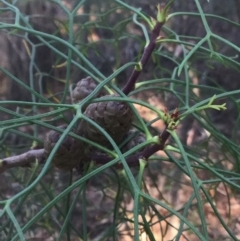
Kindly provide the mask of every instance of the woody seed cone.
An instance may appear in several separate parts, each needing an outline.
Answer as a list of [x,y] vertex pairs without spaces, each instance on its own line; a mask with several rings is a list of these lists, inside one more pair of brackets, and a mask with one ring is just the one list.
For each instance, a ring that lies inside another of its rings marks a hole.
[[[69,170],[70,170],[79,165],[84,158],[84,144],[80,141],[69,136],[66,136],[66,137],[61,144],[55,154],[52,160],[53,165],[60,169]],[[44,143],[44,148],[47,154],[49,155],[52,150],[59,139],[61,136],[63,134],[56,131],[52,130],[48,133],[47,134],[46,139]],[[58,128],[65,129],[66,129],[67,125],[63,125]]]
[[[92,120],[97,124],[103,128],[112,138],[118,144],[122,139],[124,135],[128,132],[131,126],[133,115],[131,110],[126,102],[114,101],[108,101],[104,102],[93,103],[88,106],[83,114]],[[81,132],[81,135],[87,138],[104,146],[109,146],[109,142],[103,134],[96,128],[91,124],[85,121],[82,121],[79,127],[79,131]]]
[[[73,91],[72,97],[73,101],[73,103],[78,103],[80,102],[90,94],[92,93],[92,92],[97,86],[96,82],[90,77],[88,75],[88,77],[83,79],[79,81]],[[95,96],[95,97],[99,97],[107,94],[107,92],[103,89],[101,89]]]

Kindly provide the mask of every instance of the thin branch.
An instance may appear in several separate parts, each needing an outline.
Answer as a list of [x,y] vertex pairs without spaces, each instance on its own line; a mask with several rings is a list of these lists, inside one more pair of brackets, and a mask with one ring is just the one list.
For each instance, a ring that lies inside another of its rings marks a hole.
[[[44,164],[47,158],[46,154],[44,149],[40,149],[36,150],[31,150],[25,153],[19,155],[8,157],[4,159],[0,160],[0,173],[2,173],[7,170],[14,167],[29,167],[31,163],[33,163],[37,160],[40,164]],[[159,144],[155,144],[148,146],[142,151],[136,154],[127,157],[126,160],[127,162],[130,167],[138,166],[139,164],[139,159],[142,158],[146,159],[146,160],[155,153],[160,150],[164,150],[165,144],[170,135],[166,128],[160,136],[161,143]],[[96,153],[90,153],[89,156],[90,159],[94,160],[97,165],[102,165],[107,163],[112,160],[111,157],[107,156],[106,154]],[[118,163],[117,168],[119,168],[123,165],[119,164]]]
[[15,156],[8,157],[4,159],[0,159],[0,173],[1,173],[13,167],[28,167],[32,162],[33,164],[36,160],[40,163],[44,163],[46,158],[45,151],[44,149],[38,149],[36,150],[31,150],[22,154]]
[[125,86],[124,86],[122,91],[127,95],[133,90],[135,89],[135,84],[137,80],[143,69],[147,63],[156,45],[156,42],[159,37],[160,31],[164,23],[165,22],[157,22],[155,26],[152,31],[150,40],[149,44],[145,47],[142,57],[139,63],[139,66],[134,68],[134,69]]
[[[138,166],[139,164],[139,159],[143,159],[148,160],[148,158],[158,151],[161,150],[163,150],[165,146],[165,144],[170,135],[166,128],[160,136],[161,143],[159,144],[155,144],[148,146],[142,151],[133,155],[126,157],[126,161],[130,167]],[[92,153],[91,152],[89,157],[98,165],[102,165],[107,163],[113,159],[105,154],[101,154],[97,153],[98,154]],[[119,169],[122,165],[123,164],[118,164],[117,166]]]

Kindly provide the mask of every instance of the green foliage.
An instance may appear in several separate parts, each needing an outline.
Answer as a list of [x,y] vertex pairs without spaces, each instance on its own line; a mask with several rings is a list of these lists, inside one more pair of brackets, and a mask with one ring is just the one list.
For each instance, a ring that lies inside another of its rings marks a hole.
[[[77,238],[84,240],[116,240],[123,236],[122,226],[130,230],[134,240],[141,240],[144,232],[150,240],[166,240],[167,228],[173,228],[175,241],[188,236],[193,240],[239,240],[233,226],[235,220],[231,208],[231,198],[235,197],[240,190],[239,107],[240,88],[226,88],[202,71],[198,64],[202,61],[213,70],[216,65],[234,72],[240,69],[239,53],[240,49],[234,42],[215,33],[209,24],[210,18],[228,24],[229,28],[239,28],[239,24],[235,21],[212,14],[206,14],[199,0],[194,0],[198,12],[172,12],[174,5],[170,7],[167,22],[163,29],[164,38],[159,38],[157,46],[149,63],[150,70],[143,73],[130,96],[125,96],[121,90],[121,75],[126,74],[128,79],[129,70],[136,68],[139,72],[143,69],[139,62],[143,48],[149,44],[149,34],[153,23],[150,15],[139,9],[138,3],[118,0],[112,1],[66,1],[54,0],[45,2],[61,12],[55,16],[40,14],[27,15],[23,8],[31,2],[9,1],[0,0],[0,29],[3,34],[14,39],[18,45],[24,46],[18,53],[26,55],[27,68],[19,70],[28,72],[26,80],[12,70],[17,66],[6,67],[3,63],[0,67],[1,75],[16,87],[10,91],[24,90],[27,99],[1,98],[0,109],[2,117],[0,124],[0,138],[1,158],[26,152],[30,148],[43,143],[46,131],[51,130],[62,131],[56,126],[60,123],[68,123],[67,127],[43,166],[37,164],[28,168],[14,168],[2,174],[1,192],[0,211],[0,236],[2,240],[27,240],[30,236],[51,237],[55,240],[73,240]],[[134,125],[146,135],[146,141],[125,153],[121,152],[108,133],[81,112],[85,103],[100,102],[94,95],[104,87],[121,95],[113,98],[104,97],[105,100],[122,100],[131,104],[135,117]],[[62,173],[52,167],[50,162],[61,143],[68,134],[92,145],[113,157],[112,161],[100,166],[91,166],[83,177],[74,172]],[[163,119],[168,126],[172,138],[164,150],[165,156],[154,155],[148,161],[140,159],[139,167],[133,170],[129,168],[125,158],[146,146],[157,143],[156,135],[159,131],[154,124]],[[71,132],[81,118],[95,126],[107,137],[112,146],[112,150],[78,136]],[[72,104],[70,96],[75,83],[80,77],[90,76],[99,83],[97,88],[79,104]],[[174,29],[175,18],[197,18],[205,33],[201,36],[180,34]],[[208,136],[194,145],[187,145],[186,140],[191,124],[185,130],[183,124],[190,116]],[[168,118],[164,119],[164,110],[148,102],[148,98],[143,98],[146,92],[160,99],[165,107],[170,108]],[[224,188],[224,197],[228,211],[227,216],[223,216],[216,205],[219,201],[217,194],[220,186]],[[217,237],[211,237],[212,228],[207,210],[215,216],[218,224],[224,231]],[[42,68],[37,59],[43,47],[47,47],[49,56],[45,57],[40,61],[51,59],[51,67],[47,69]],[[152,111],[157,118],[145,121],[135,106],[140,106]],[[51,30],[42,31],[36,23],[41,24],[42,19],[51,25]],[[171,115],[177,107],[181,118],[176,121],[171,119]],[[180,192],[187,185],[188,193],[184,201],[180,200]],[[219,124],[213,117],[223,115],[223,122]],[[117,170],[113,167],[120,161],[124,170]],[[111,220],[100,229],[99,224],[103,219]],[[177,187],[177,196],[170,198],[173,187]],[[181,55],[169,50],[172,47],[181,49]],[[161,231],[159,235],[154,233],[155,224]],[[178,221],[178,226],[170,221],[174,216]],[[134,53],[132,41],[137,45],[137,53]],[[128,198],[133,202],[130,208],[126,205]],[[192,78],[205,79],[196,84]],[[133,51],[129,58],[122,55]],[[223,47],[230,50],[230,54],[223,51]],[[101,199],[95,198],[99,192]],[[12,61],[17,53],[13,52]],[[222,133],[222,124],[226,132]],[[180,0],[174,2],[184,4]],[[162,14],[166,17],[166,11]]]

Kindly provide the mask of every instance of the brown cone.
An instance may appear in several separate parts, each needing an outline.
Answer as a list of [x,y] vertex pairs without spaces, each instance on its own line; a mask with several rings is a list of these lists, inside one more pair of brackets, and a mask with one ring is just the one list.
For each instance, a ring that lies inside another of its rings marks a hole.
[[[131,126],[133,115],[131,110],[126,102],[112,101],[93,103],[88,106],[83,114],[102,127],[112,138],[118,144],[122,139],[124,135],[128,132]],[[85,121],[82,121],[79,127],[80,133],[85,137],[104,146],[109,146],[110,144],[106,137],[102,133],[89,123]]]
[[[66,136],[66,137],[61,144],[55,154],[52,160],[53,165],[60,169],[69,170],[70,170],[79,165],[84,158],[84,144],[80,141],[69,136]],[[57,142],[61,136],[61,133],[57,132],[58,131],[51,130],[51,131],[47,133],[46,139],[44,143],[44,147],[47,154],[49,155],[52,150]],[[65,129],[66,129],[67,125],[63,125],[58,128]]]
[[[92,92],[97,86],[96,82],[90,77],[87,77],[87,78],[80,80],[77,84],[74,90],[72,95],[73,103],[78,103],[80,102],[90,94],[92,93]],[[95,97],[99,97],[107,94],[107,92],[103,89],[101,89],[96,95]]]

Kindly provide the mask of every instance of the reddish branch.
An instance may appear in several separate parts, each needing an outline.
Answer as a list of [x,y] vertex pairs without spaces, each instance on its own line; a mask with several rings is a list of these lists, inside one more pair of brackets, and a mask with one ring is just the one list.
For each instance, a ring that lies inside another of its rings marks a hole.
[[[172,129],[176,129],[176,123],[179,118],[179,114],[177,109],[170,115],[166,109],[165,114],[163,119],[165,123],[166,127],[165,129],[159,137],[160,144],[154,144],[150,145],[145,148],[140,152],[136,154],[132,155],[126,157],[126,161],[131,168],[139,164],[139,159],[143,159],[148,160],[148,158],[158,151],[163,150],[168,139],[170,135],[168,128]],[[1,173],[10,168],[15,167],[20,167],[18,166],[27,167],[32,163],[37,161],[40,163],[44,163],[46,160],[46,154],[44,149],[37,150],[31,150],[27,152],[20,155],[10,157],[0,160],[0,173]],[[94,161],[98,165],[102,165],[107,163],[113,159],[107,155],[103,153],[95,152],[90,152],[88,158]],[[116,165],[118,168],[122,166],[121,164]],[[169,123],[173,123],[170,126]],[[78,158],[81,159],[81,157]]]
[[122,91],[127,95],[133,90],[135,89],[135,84],[142,70],[151,56],[152,53],[156,45],[156,42],[159,37],[160,31],[164,23],[165,22],[157,22],[155,26],[152,31],[149,44],[145,47],[142,57],[139,63],[140,65],[140,69],[136,68],[133,71],[125,86],[124,86]]
[[[148,158],[158,151],[163,150],[165,146],[165,144],[170,135],[166,128],[159,137],[160,141],[161,140],[160,144],[155,144],[148,146],[142,151],[136,154],[126,157],[126,161],[130,167],[138,166],[139,164],[139,159],[143,159],[148,160]],[[100,155],[98,154],[90,153],[90,158],[95,161],[96,164],[101,165],[105,164],[112,160],[112,158],[104,154]],[[121,164],[118,164],[118,167],[121,167]]]
[[[31,163],[33,163],[37,161],[41,164],[45,163],[46,159],[45,149],[39,149],[37,150],[31,150],[27,152],[20,155],[14,156],[13,156],[0,160],[0,173],[1,173],[13,167],[29,167]],[[142,151],[136,154],[126,157],[126,161],[130,167],[138,166],[139,164],[139,158],[143,159],[148,160],[148,158],[158,151],[164,149],[165,145],[166,142],[169,137],[169,133],[166,128],[161,135],[159,137],[161,141],[161,143],[159,144],[155,144],[148,146]],[[97,165],[102,165],[107,163],[113,159],[105,154],[99,154],[90,153],[89,156],[90,159],[94,160]],[[121,164],[118,164],[117,167],[121,167]]]

